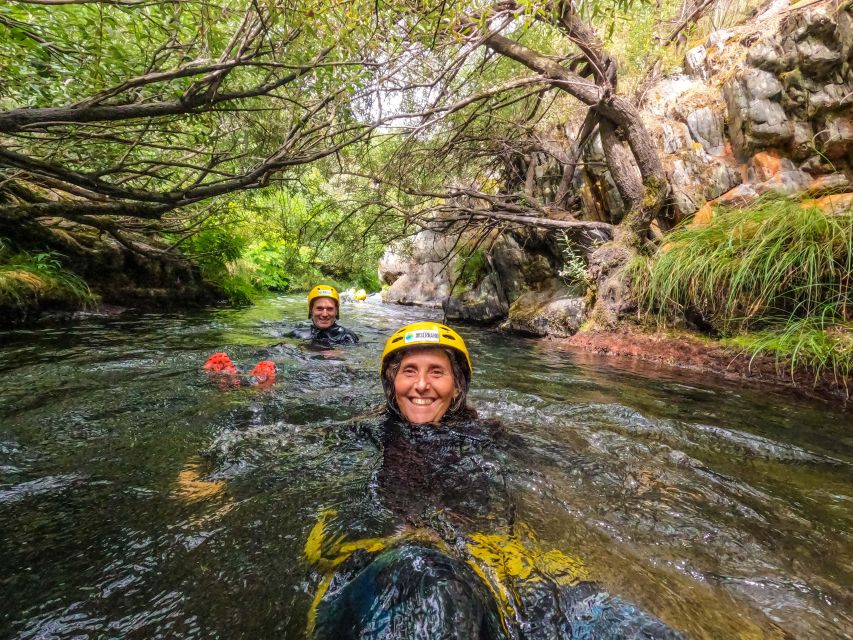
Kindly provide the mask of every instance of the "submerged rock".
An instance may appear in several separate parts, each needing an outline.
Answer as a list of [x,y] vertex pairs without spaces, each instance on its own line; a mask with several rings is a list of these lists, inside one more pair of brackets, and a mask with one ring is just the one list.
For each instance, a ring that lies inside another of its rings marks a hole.
[[550,286],[538,291],[529,291],[521,295],[510,307],[508,316],[501,328],[508,330],[538,336],[548,336],[567,337],[576,333],[586,318],[588,304],[586,298],[577,294],[556,282],[552,282]]

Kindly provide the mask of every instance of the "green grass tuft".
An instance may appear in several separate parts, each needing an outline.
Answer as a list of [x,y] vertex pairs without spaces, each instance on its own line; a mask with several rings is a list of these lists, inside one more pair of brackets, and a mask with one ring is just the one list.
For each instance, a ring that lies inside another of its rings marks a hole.
[[640,303],[645,312],[662,319],[682,314],[686,308],[695,309],[713,326],[724,335],[778,323],[779,318],[805,318],[831,309],[836,317],[845,318],[850,306],[850,289],[853,277],[853,212],[831,215],[795,200],[775,197],[762,200],[749,210],[718,208],[711,224],[700,228],[681,227],[675,230],[652,259],[634,261],[632,269]]
[[793,377],[797,366],[813,371],[816,383],[823,375],[830,375],[836,384],[843,387],[849,396],[849,380],[853,365],[853,323],[839,323],[825,324],[818,318],[806,318],[790,322],[780,328],[751,333],[746,333],[724,340],[724,343],[740,349],[755,356],[762,355],[774,357],[779,364],[787,367]]
[[0,239],[0,307],[12,308],[25,315],[28,309],[44,304],[66,307],[84,307],[92,302],[94,298],[86,283],[77,275],[65,269],[61,263],[61,254],[54,252],[14,252]]
[[729,342],[754,353],[767,353],[787,361],[792,369],[802,364],[819,375],[828,370],[844,383],[850,374],[850,320],[853,315],[851,288],[853,281],[853,210],[833,215],[802,201],[775,196],[764,198],[748,209],[718,208],[710,225],[694,228],[683,226],[675,230],[652,258],[637,258],[629,267],[642,312],[664,325],[689,311],[700,317]]

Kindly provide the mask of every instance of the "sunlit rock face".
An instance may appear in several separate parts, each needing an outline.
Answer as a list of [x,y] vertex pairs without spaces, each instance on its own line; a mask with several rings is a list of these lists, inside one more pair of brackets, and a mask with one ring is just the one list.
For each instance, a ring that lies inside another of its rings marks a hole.
[[[489,324],[499,322],[513,316],[511,308],[517,300],[525,296],[527,301],[517,307],[520,315],[509,326],[523,332],[541,335],[571,335],[582,321],[585,304],[564,301],[577,299],[577,292],[563,283],[558,274],[561,264],[561,247],[551,234],[535,231],[499,234],[484,245],[490,246],[487,254],[481,250],[476,258],[471,257],[472,239],[444,237],[424,231],[405,242],[391,246],[380,262],[379,277],[386,286],[382,300],[391,303],[443,307],[448,321],[462,321]],[[543,319],[536,319],[530,309],[531,299],[551,308],[543,311]]]
[[461,320],[482,323],[492,323],[502,319],[506,316],[509,306],[499,278],[496,272],[490,271],[472,288],[465,290],[458,287],[454,290],[454,294],[445,300],[443,306],[448,321]]
[[576,333],[586,318],[587,302],[585,298],[574,293],[559,280],[556,279],[542,285],[540,289],[524,292],[510,307],[507,319],[502,325],[503,329],[521,333],[539,336],[548,336],[567,337]]
[[451,286],[449,266],[453,259],[454,239],[427,231],[423,231],[409,239],[396,243],[387,250],[380,261],[379,268],[379,280],[388,287],[383,289],[383,301],[387,303],[427,306],[440,306],[443,299],[448,295]]
[[689,51],[685,59],[686,74],[661,80],[645,94],[643,116],[656,142],[673,189],[669,217],[676,222],[705,210],[705,204],[736,201],[747,204],[768,190],[791,195],[804,191],[851,190],[853,147],[853,76],[850,72],[853,31],[850,6],[819,2],[798,10],[780,12],[781,4],[750,23],[733,30],[711,34],[706,43]]

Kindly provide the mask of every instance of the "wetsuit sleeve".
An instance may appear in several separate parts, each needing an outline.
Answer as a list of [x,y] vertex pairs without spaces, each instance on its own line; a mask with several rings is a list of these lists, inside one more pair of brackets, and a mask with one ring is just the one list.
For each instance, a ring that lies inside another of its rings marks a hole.
[[309,340],[313,338],[313,332],[312,328],[308,327],[297,327],[292,330],[286,334],[287,337],[291,337],[296,338],[302,340]]

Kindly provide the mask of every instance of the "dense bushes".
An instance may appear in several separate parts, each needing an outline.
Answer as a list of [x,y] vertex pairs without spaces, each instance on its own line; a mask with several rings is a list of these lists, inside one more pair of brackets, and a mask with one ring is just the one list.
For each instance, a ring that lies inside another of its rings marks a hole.
[[205,277],[220,286],[234,303],[246,303],[259,291],[306,291],[321,281],[345,288],[350,285],[370,291],[378,291],[380,287],[375,267],[386,243],[369,233],[371,210],[364,210],[357,215],[344,209],[345,199],[317,169],[311,169],[298,185],[290,188],[271,188],[261,192],[240,195],[200,226],[191,237],[178,240],[182,251],[200,266]]

